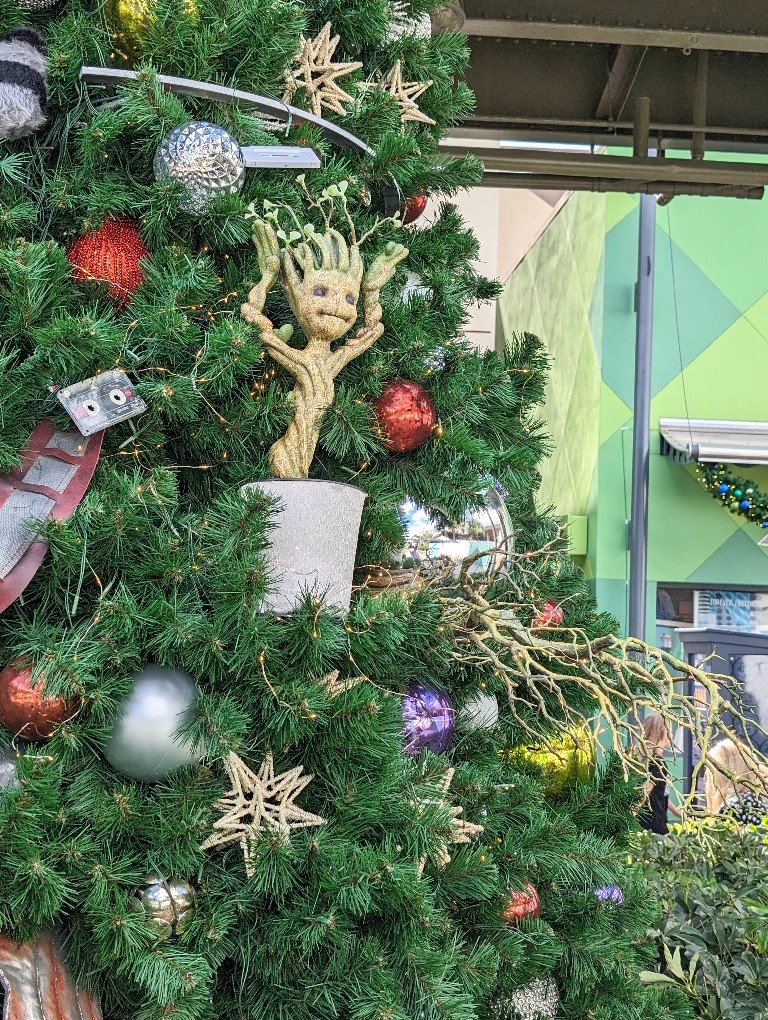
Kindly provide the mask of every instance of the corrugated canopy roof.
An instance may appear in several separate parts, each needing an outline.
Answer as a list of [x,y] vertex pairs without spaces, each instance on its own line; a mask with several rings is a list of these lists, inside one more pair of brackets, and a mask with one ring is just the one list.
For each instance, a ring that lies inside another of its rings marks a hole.
[[660,422],[662,441],[662,453],[684,461],[719,462],[738,464],[768,464],[768,422],[751,422],[723,420],[662,418]]

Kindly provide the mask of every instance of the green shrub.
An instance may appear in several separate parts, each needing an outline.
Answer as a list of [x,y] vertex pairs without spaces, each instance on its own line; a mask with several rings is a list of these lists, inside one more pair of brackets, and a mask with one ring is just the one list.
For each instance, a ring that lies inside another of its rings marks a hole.
[[757,1020],[768,1017],[768,827],[740,826],[723,818],[673,827],[667,838],[646,834],[641,835],[639,853],[662,905],[663,927],[657,934],[660,945],[658,972],[643,972],[644,982],[673,984],[685,991],[697,1016],[713,1020]]

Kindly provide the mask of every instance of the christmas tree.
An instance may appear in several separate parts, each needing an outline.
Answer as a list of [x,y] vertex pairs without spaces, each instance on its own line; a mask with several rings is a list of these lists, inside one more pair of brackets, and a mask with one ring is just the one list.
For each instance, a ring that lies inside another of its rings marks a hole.
[[[463,36],[431,28],[432,1],[329,0],[27,0],[0,13],[3,54],[0,250],[0,716],[5,753],[0,815],[0,967],[14,1016],[94,1014],[117,1018],[345,1018],[360,1020],[671,1017],[676,1007],[637,978],[653,958],[654,903],[626,854],[644,779],[629,768],[621,719],[640,703],[652,704],[668,658],[639,664],[596,610],[558,523],[534,503],[546,432],[538,418],[547,358],[534,336],[511,337],[505,358],[476,352],[461,338],[469,304],[494,298],[496,286],[472,269],[478,245],[448,198],[481,178],[477,161],[444,158],[437,141],[473,104],[461,77],[469,55]],[[591,719],[601,717],[614,745],[598,768]],[[66,953],[79,993],[58,973]]]

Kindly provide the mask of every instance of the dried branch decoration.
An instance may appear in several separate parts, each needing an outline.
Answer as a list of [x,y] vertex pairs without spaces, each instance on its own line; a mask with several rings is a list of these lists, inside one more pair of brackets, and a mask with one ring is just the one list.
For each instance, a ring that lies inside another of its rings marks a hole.
[[[344,367],[374,344],[384,331],[379,294],[409,250],[391,241],[365,271],[359,247],[375,232],[393,220],[380,220],[358,240],[345,197],[348,181],[327,188],[316,202],[308,195],[310,208],[320,212],[325,228],[319,233],[313,224],[302,224],[290,207],[265,203],[267,214],[254,220],[253,237],[257,251],[261,278],[240,309],[243,319],[260,327],[262,339],[272,358],[296,379],[292,398],[296,412],[285,434],[270,450],[270,467],[277,478],[307,478],[319,437],[320,425],[335,396],[334,379]],[[301,350],[288,345],[294,329],[290,324],[276,330],[263,311],[267,295],[278,278],[306,338],[306,346]],[[352,244],[330,224],[337,199],[341,203]],[[364,325],[342,346],[332,350],[332,345],[352,329],[358,317],[357,304],[362,293]],[[279,226],[279,215],[284,209],[292,219],[294,228],[287,233]]]
[[332,59],[340,39],[338,35],[331,36],[331,25],[329,21],[313,40],[300,36],[301,50],[293,60],[299,66],[286,70],[286,87],[282,102],[290,103],[298,90],[302,89],[310,98],[313,114],[321,116],[324,107],[342,116],[346,114],[345,105],[354,102],[354,98],[340,87],[337,80],[349,75],[363,66],[361,62],[336,62]]
[[[511,713],[530,741],[553,751],[552,741],[587,722],[606,734],[627,778],[646,774],[655,748],[648,746],[641,722],[644,712],[660,713],[670,731],[679,728],[690,733],[701,754],[692,774],[692,792],[685,807],[694,808],[698,778],[704,770],[720,774],[768,797],[768,773],[765,756],[756,748],[750,734],[764,731],[744,712],[737,697],[725,696],[734,681],[681,661],[670,653],[639,640],[609,635],[592,639],[580,629],[557,626],[525,626],[520,621],[534,609],[529,597],[539,581],[530,553],[501,550],[512,562],[509,599],[492,603],[483,596],[487,585],[477,584],[468,573],[478,555],[488,555],[488,550],[468,558],[463,564],[458,588],[450,593],[436,590],[454,639],[452,657],[462,665],[483,669],[504,680]],[[735,742],[745,760],[756,765],[752,776],[736,776],[709,754],[715,742],[726,738]],[[706,692],[707,708],[704,715],[701,702],[683,692],[689,680]],[[560,535],[535,555],[546,559],[560,554]],[[590,701],[595,707],[590,716],[572,709],[573,700]]]

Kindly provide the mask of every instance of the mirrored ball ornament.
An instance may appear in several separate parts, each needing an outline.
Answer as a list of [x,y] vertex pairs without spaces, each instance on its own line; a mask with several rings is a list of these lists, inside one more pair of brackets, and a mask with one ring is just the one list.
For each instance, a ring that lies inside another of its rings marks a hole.
[[391,556],[389,564],[368,572],[372,577],[381,572],[381,583],[390,582],[386,586],[410,585],[425,581],[455,582],[466,559],[487,550],[488,554],[479,556],[469,568],[470,575],[477,580],[489,579],[508,568],[508,555],[514,549],[514,531],[511,518],[501,491],[494,482],[481,495],[481,505],[468,511],[459,522],[443,524],[433,512],[409,499],[400,506],[400,513],[405,532],[405,546]]
[[50,10],[56,6],[62,0],[17,0],[18,6],[25,10],[35,13]]
[[496,696],[480,691],[466,702],[457,715],[457,724],[459,729],[465,732],[491,729],[496,726],[499,716],[499,705]]
[[441,754],[451,745],[454,731],[454,709],[450,696],[440,685],[413,680],[408,686],[403,702],[402,716],[403,720],[404,751],[406,755],[416,755],[426,748],[436,754]]
[[198,691],[191,678],[183,672],[149,664],[135,678],[132,690],[122,705],[103,753],[106,759],[115,770],[134,780],[146,782],[159,782],[183,765],[197,764],[201,756],[202,748],[189,748],[177,731],[192,719]]
[[135,890],[130,903],[132,910],[143,913],[161,941],[181,933],[188,925],[195,914],[195,891],[191,883],[182,879],[163,879],[160,875],[153,873],[147,876],[144,885]]
[[170,177],[184,184],[186,194],[179,206],[187,212],[198,213],[212,200],[219,195],[236,193],[243,187],[245,175],[245,162],[240,145],[227,131],[215,124],[204,121],[190,121],[172,130],[158,147],[153,164],[157,180]]

